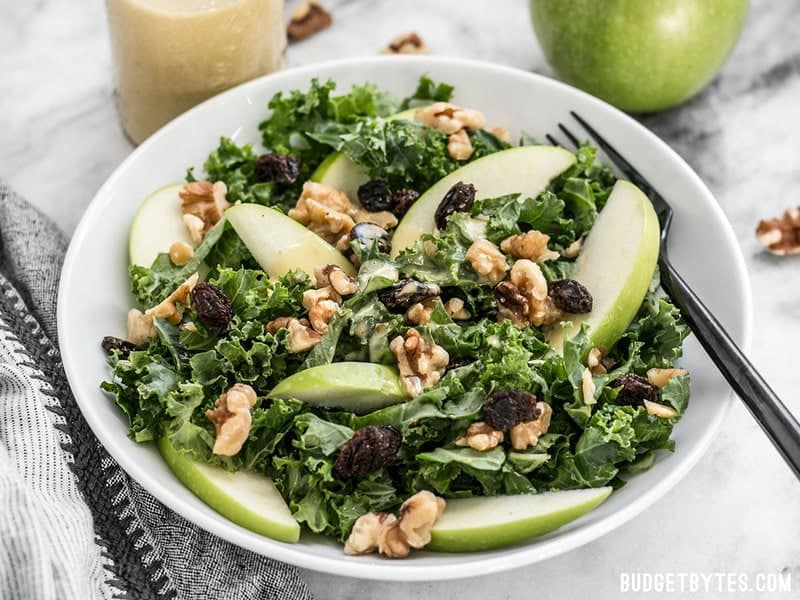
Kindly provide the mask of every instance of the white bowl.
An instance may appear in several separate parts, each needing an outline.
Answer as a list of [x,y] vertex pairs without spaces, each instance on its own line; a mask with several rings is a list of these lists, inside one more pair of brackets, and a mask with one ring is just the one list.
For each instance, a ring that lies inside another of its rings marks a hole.
[[306,534],[297,545],[281,543],[243,529],[214,512],[174,478],[152,444],[137,444],[128,438],[126,417],[97,386],[110,375],[99,342],[104,335],[124,335],[126,311],[133,305],[127,278],[127,233],[138,204],[151,192],[166,184],[181,181],[188,165],[200,166],[222,136],[258,144],[258,123],[266,116],[266,104],[275,92],[307,87],[313,77],[336,80],[339,91],[368,80],[400,96],[410,93],[423,73],[456,86],[455,102],[482,110],[490,123],[509,127],[515,135],[522,129],[541,139],[561,121],[570,122],[568,110],[576,110],[610,140],[646,176],[675,207],[675,220],[670,242],[671,259],[737,341],[747,346],[751,325],[750,289],[744,262],[732,230],[707,187],[674,151],[634,120],[600,100],[553,80],[518,70],[483,63],[441,58],[413,57],[378,57],[325,63],[285,71],[246,84],[215,97],[168,124],[133,152],[108,179],[91,203],[75,233],[64,264],[58,302],[58,327],[62,357],[72,390],[91,428],[122,468],[167,506],[210,532],[252,551],[306,568],[353,577],[387,580],[438,580],[481,575],[530,564],[575,548],[615,529],[656,501],[681,479],[707,449],[732,401],[730,390],[694,340],[687,341],[684,363],[694,377],[690,410],[675,429],[676,452],[660,454],[651,470],[633,478],[596,510],[548,535],[508,548],[468,554],[414,553],[408,560],[386,560],[375,556],[345,557],[339,544]]

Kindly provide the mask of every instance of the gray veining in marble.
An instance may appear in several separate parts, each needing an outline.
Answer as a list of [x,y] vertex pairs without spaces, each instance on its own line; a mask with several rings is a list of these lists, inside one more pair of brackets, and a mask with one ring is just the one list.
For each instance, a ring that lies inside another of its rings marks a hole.
[[[741,405],[736,404],[707,455],[685,479],[653,507],[614,533],[566,555],[500,576],[431,584],[382,584],[308,573],[308,580],[320,600],[349,598],[481,600],[505,598],[591,598],[599,600],[618,598],[620,571],[687,572],[792,572],[793,594],[741,593],[727,596],[739,598],[800,598],[800,486]],[[754,0],[742,40],[718,78],[703,93],[683,106],[642,120],[685,158],[709,184],[733,226],[746,259],[754,290],[755,324],[752,359],[796,414],[800,414],[795,343],[800,337],[800,259],[779,260],[762,254],[752,232],[758,219],[798,205],[800,185],[800,6],[796,0]],[[62,230],[71,233],[96,189],[132,149],[120,130],[114,110],[103,4],[101,0],[12,2],[0,1],[0,175],[57,221]],[[396,34],[417,29],[435,54],[477,58],[549,74],[531,30],[524,1],[439,0],[394,1],[327,0],[336,24],[329,30],[289,49],[289,65],[374,53]],[[652,593],[645,598],[677,598],[681,595]],[[717,598],[715,593],[692,597]]]

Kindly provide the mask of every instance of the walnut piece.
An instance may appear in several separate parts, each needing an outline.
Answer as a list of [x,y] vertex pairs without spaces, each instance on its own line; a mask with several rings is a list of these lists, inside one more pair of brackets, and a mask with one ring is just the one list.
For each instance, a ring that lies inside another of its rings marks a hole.
[[516,450],[525,450],[526,448],[536,446],[540,436],[544,435],[548,431],[552,415],[552,408],[548,403],[540,401],[536,405],[538,417],[534,420],[517,424],[510,430],[510,434],[512,447]]
[[644,400],[643,403],[648,414],[655,416],[659,418],[666,419],[677,417],[679,413],[671,407],[648,400]]
[[192,214],[183,214],[183,221],[190,235],[192,241],[196,246],[202,242],[204,234],[204,223],[202,219]]
[[493,243],[484,239],[474,241],[467,251],[465,257],[470,263],[473,269],[478,275],[480,280],[494,285],[504,278],[509,268],[504,255]]
[[441,517],[446,507],[445,500],[428,491],[421,491],[407,499],[399,508],[399,518],[387,513],[367,513],[357,519],[346,542],[344,550],[347,555],[362,555],[376,551],[390,558],[402,558],[408,556],[411,548],[422,548],[430,542],[432,528]]
[[464,129],[472,130],[484,127],[486,123],[485,117],[478,111],[470,109],[464,109],[453,104],[445,102],[436,102],[430,105],[420,108],[414,113],[414,120],[422,123],[427,126],[437,129],[449,135],[456,133]]
[[465,307],[465,303],[461,298],[453,297],[446,302],[444,306],[447,313],[451,319],[458,320],[468,320],[471,316],[470,312]]
[[530,304],[527,297],[512,283],[508,281],[501,281],[494,289],[494,294],[498,307],[498,323],[509,319],[515,326],[524,327],[529,323],[529,318]]
[[293,317],[283,316],[284,317],[279,317],[267,323],[265,327],[267,332],[273,335],[277,333],[281,329],[288,328],[291,321],[294,320],[298,320],[302,324],[306,326],[311,326],[307,319],[297,319]]
[[328,330],[328,324],[341,305],[342,298],[331,285],[323,288],[315,290],[308,290],[303,293],[303,305],[308,311],[308,317],[312,327],[320,334],[325,334]]
[[153,315],[144,313],[139,310],[134,308],[128,311],[127,320],[127,340],[136,346],[140,346],[146,344],[150,338],[155,337],[156,333],[153,324]]
[[580,253],[583,247],[584,243],[584,238],[580,237],[569,245],[561,254],[562,257],[567,258],[576,258]]
[[349,234],[356,223],[369,222],[374,223],[385,229],[389,229],[397,225],[397,219],[391,212],[385,211],[371,213],[357,206],[342,192],[328,185],[308,181],[304,185],[301,195],[294,208],[289,210],[288,216],[304,225],[341,250],[346,249],[349,244]]
[[770,253],[781,256],[796,254],[800,253],[800,207],[789,209],[780,217],[767,220],[761,220],[758,224],[756,231],[757,238]]
[[501,250],[517,259],[528,259],[534,262],[539,263],[558,259],[560,255],[556,252],[548,249],[548,245],[550,236],[536,230],[532,230],[525,233],[513,235],[502,241],[500,246]]
[[593,347],[590,351],[587,357],[587,366],[593,375],[602,375],[608,372],[603,360],[602,352],[601,348]]
[[449,355],[445,349],[434,343],[428,344],[415,329],[409,329],[405,335],[395,337],[390,344],[390,348],[397,360],[403,387],[407,394],[412,397],[420,395],[424,389],[438,383],[445,371],[449,362]]
[[428,49],[425,43],[416,32],[409,32],[397,36],[380,52],[384,54],[428,54]]
[[512,140],[510,131],[504,127],[493,127],[489,129],[490,133],[494,134],[497,138],[509,144],[512,144]]
[[300,41],[330,26],[332,22],[332,18],[329,12],[321,6],[318,2],[310,1],[305,1],[300,3],[292,13],[290,21],[287,26],[287,36],[292,41]]
[[520,259],[513,264],[509,277],[511,283],[515,285],[521,294],[525,296],[529,304],[529,321],[535,326],[549,325],[559,322],[563,316],[563,312],[555,306],[548,294],[548,287],[546,279],[539,265],[528,259]]
[[478,451],[485,451],[497,447],[504,439],[504,433],[493,428],[485,422],[475,422],[470,425],[464,435],[460,436],[455,440],[455,444],[459,446],[468,446]]
[[659,388],[665,387],[673,377],[687,374],[686,370],[678,368],[669,368],[665,369],[651,368],[646,373],[649,383]]
[[344,551],[346,555],[362,555],[374,552],[378,549],[378,542],[382,528],[398,520],[395,516],[391,514],[383,512],[378,513],[367,513],[359,517],[354,524],[352,528],[349,536],[345,544]]
[[466,130],[463,129],[449,135],[447,147],[448,153],[453,160],[463,161],[468,160],[472,155],[474,150]]
[[597,401],[594,395],[596,390],[596,387],[593,379],[591,370],[588,367],[583,370],[581,379],[582,381],[582,395],[584,404],[589,405],[594,405]]
[[404,535],[409,546],[418,549],[423,547],[431,541],[431,529],[441,517],[447,504],[444,499],[436,496],[432,492],[424,490],[417,493],[406,500],[399,509],[399,529]]
[[[184,215],[191,215],[202,221],[203,225],[201,230],[202,236],[215,225],[222,217],[224,212],[230,205],[226,199],[227,188],[224,182],[195,181],[185,184],[179,193],[182,204]],[[197,220],[183,218],[194,242],[196,241],[197,231]]]
[[358,290],[358,285],[357,281],[344,272],[338,265],[328,264],[330,265],[320,265],[315,268],[315,279],[317,288],[332,287],[339,295],[344,297],[355,294]]
[[423,325],[430,322],[432,313],[434,312],[438,296],[436,297],[427,299],[421,302],[416,303],[409,307],[405,314],[405,319],[407,323],[414,325]]
[[197,284],[199,280],[199,273],[194,273],[175,290],[164,300],[156,306],[147,310],[145,314],[154,317],[164,318],[172,324],[177,325],[181,320],[182,314],[178,307],[180,305],[187,307],[190,305],[190,294]]
[[234,456],[240,451],[247,438],[252,421],[250,410],[256,403],[256,394],[251,386],[237,383],[217,399],[214,409],[207,410],[205,415],[215,425],[216,435],[213,451],[214,454],[226,456]]
[[322,337],[319,333],[310,327],[305,319],[301,320],[295,318],[291,318],[286,326],[289,332],[287,340],[287,347],[291,353],[298,353],[306,351],[310,349],[321,341]]
[[194,249],[188,243],[181,241],[176,241],[169,247],[169,256],[171,261],[174,265],[181,266],[185,265],[194,255]]

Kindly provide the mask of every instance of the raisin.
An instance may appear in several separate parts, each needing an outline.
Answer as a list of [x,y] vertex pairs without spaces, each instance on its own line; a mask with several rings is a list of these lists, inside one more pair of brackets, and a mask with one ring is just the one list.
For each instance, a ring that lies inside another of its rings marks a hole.
[[378,251],[387,254],[391,251],[391,241],[388,232],[376,224],[368,222],[363,222],[355,225],[350,232],[350,241],[357,241],[365,250],[369,250],[375,244]]
[[109,354],[115,350],[119,352],[121,358],[127,359],[131,352],[141,349],[138,346],[126,340],[112,336],[105,336],[102,340],[101,345],[102,349]]
[[359,478],[379,470],[393,460],[400,448],[402,441],[401,435],[393,426],[377,426],[373,425],[357,430],[351,438],[340,447],[338,455],[334,465],[334,470],[341,479]]
[[418,199],[420,195],[416,190],[408,188],[404,188],[396,191],[393,195],[391,211],[396,217],[402,217],[414,203]]
[[397,313],[404,313],[413,305],[435,297],[439,295],[441,290],[438,285],[424,283],[411,278],[407,278],[377,292],[378,298],[386,307],[390,312]]
[[196,284],[191,293],[191,303],[197,314],[200,321],[211,331],[219,337],[224,336],[228,329],[232,316],[232,310],[230,302],[223,292],[219,288],[204,282]]
[[495,392],[485,401],[483,406],[484,420],[494,429],[507,432],[517,424],[531,421],[536,419],[540,412],[536,405],[536,396],[528,392],[504,390]]
[[473,360],[463,357],[457,358],[451,358],[446,368],[446,372],[452,370],[456,369],[472,364]]
[[523,322],[528,319],[529,311],[529,302],[526,296],[513,284],[507,281],[501,281],[494,289],[494,296],[499,307],[501,315],[510,317],[518,322]]
[[446,227],[448,217],[455,212],[467,212],[472,206],[475,200],[476,188],[471,184],[466,184],[462,182],[458,182],[447,192],[437,208],[435,215],[435,224],[441,231]]
[[362,207],[371,212],[387,211],[391,209],[393,204],[393,197],[392,192],[388,185],[384,180],[376,179],[367,182],[358,187],[357,194],[358,200]]
[[645,378],[635,374],[631,373],[620,376],[607,384],[611,387],[620,389],[616,398],[616,403],[622,405],[638,406],[645,400],[653,402],[657,401],[657,389]]
[[272,182],[284,184],[290,184],[295,183],[299,175],[300,169],[300,159],[296,157],[275,153],[261,155],[257,158],[254,165],[254,176],[257,181],[262,182]]
[[554,281],[549,284],[548,292],[552,299],[555,306],[569,313],[586,313],[591,312],[593,304],[593,299],[587,288],[575,280],[567,279]]

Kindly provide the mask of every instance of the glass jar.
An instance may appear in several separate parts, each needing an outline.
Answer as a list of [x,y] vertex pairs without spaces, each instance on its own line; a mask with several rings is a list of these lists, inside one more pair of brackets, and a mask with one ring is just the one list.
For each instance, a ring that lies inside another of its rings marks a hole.
[[283,19],[283,0],[106,0],[118,106],[124,130],[131,140],[138,144],[168,121],[200,102],[230,87],[281,68],[284,62],[286,35]]

